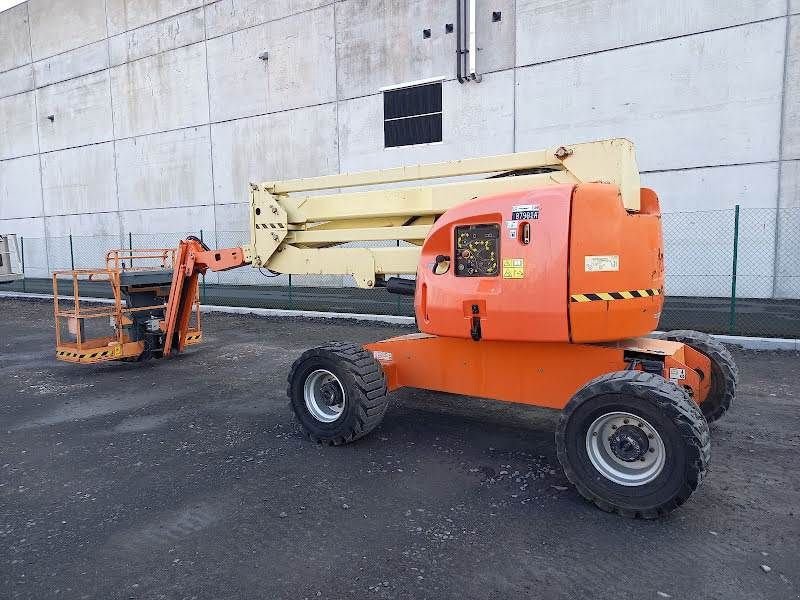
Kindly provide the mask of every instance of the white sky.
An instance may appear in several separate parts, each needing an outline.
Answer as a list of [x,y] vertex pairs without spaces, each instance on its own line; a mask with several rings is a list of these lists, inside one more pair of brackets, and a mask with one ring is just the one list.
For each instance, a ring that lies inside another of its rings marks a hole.
[[0,11],[2,11],[18,4],[22,3],[25,0],[0,0]]

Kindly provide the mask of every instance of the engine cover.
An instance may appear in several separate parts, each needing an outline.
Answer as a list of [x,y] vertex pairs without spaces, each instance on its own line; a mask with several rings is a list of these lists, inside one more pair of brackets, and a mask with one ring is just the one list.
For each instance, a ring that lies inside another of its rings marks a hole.
[[422,247],[417,277],[415,305],[418,327],[427,334],[482,340],[558,342],[600,342],[620,340],[647,334],[656,328],[663,303],[663,259],[660,215],[657,197],[651,190],[641,189],[641,211],[632,214],[624,209],[616,186],[606,184],[557,185],[477,199],[449,210],[436,221]]
[[478,339],[518,341],[528,340],[549,341],[568,341],[567,302],[568,246],[572,185],[559,185],[520,192],[515,192],[473,200],[449,210],[437,220],[423,245],[417,277],[415,304],[418,325],[421,331],[437,335]]

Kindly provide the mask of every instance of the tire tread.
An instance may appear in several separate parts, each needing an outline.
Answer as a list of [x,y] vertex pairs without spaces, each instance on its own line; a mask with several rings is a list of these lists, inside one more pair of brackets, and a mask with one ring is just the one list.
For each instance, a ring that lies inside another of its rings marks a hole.
[[[387,390],[385,376],[381,366],[371,353],[358,345],[353,343],[333,341],[306,351],[293,363],[289,373],[287,394],[291,400],[293,383],[304,363],[309,359],[324,358],[338,363],[345,374],[345,381],[341,381],[345,387],[348,398],[357,403],[355,418],[351,419],[343,433],[330,437],[323,437],[303,427],[306,434],[312,441],[326,445],[340,445],[352,442],[368,434],[380,424],[388,406]],[[291,403],[296,416],[299,420],[294,404]]]
[[[557,454],[568,480],[574,485],[580,494],[604,511],[631,517],[650,519],[665,515],[684,503],[701,484],[707,470],[710,457],[710,434],[708,424],[698,407],[685,390],[659,375],[640,371],[629,370],[607,373],[592,380],[582,387],[568,403],[561,413],[556,434]],[[662,504],[646,510],[630,510],[597,497],[582,481],[570,464],[566,449],[566,427],[570,417],[577,407],[599,394],[616,394],[637,396],[655,403],[675,424],[686,444],[689,454],[689,469],[680,492]]]

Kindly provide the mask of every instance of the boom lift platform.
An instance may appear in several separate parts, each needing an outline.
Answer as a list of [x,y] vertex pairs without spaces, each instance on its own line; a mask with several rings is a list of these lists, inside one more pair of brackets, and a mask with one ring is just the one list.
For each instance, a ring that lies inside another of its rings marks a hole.
[[[198,276],[208,270],[225,270],[248,264],[282,274],[351,274],[360,288],[386,287],[389,292],[413,295],[419,332],[362,346],[339,341],[306,351],[291,367],[288,392],[296,417],[312,440],[337,446],[368,434],[383,419],[389,391],[408,386],[553,408],[562,411],[556,437],[559,460],[580,493],[605,510],[633,516],[656,517],[682,504],[700,484],[708,464],[710,445],[708,422],[720,418],[734,398],[738,370],[726,348],[701,332],[675,331],[658,338],[647,337],[657,326],[663,305],[664,263],[659,202],[654,191],[641,187],[632,144],[623,138],[499,156],[295,180],[251,184],[250,246],[211,251],[195,238],[186,239],[154,269],[133,271],[131,257],[113,251],[103,274],[115,289],[114,337],[84,340],[76,286],[73,312],[56,313],[56,319],[67,319],[77,340],[57,341],[57,358],[80,362],[166,356],[201,338],[197,298]],[[80,348],[111,348],[111,353],[77,356],[68,354]],[[368,242],[404,239],[404,247],[375,247]],[[347,242],[360,242],[367,247],[341,247]],[[173,267],[167,291],[166,280],[170,260]],[[417,275],[415,281],[394,276],[401,274]]]

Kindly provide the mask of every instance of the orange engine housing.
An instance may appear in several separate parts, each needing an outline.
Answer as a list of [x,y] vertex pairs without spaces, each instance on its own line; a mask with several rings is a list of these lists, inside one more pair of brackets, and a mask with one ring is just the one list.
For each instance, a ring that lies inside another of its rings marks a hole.
[[450,209],[437,220],[422,247],[415,296],[415,309],[419,328],[422,332],[442,336],[505,341],[604,342],[645,335],[656,329],[663,304],[663,247],[660,211],[657,196],[652,190],[642,188],[640,212],[627,212],[623,206],[616,186],[607,184],[560,185],[481,198]]

